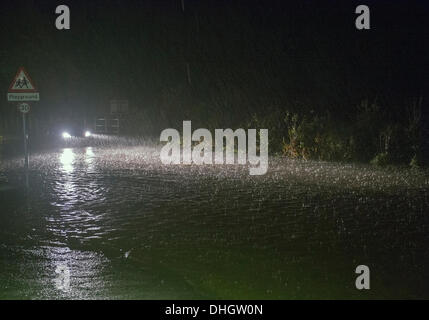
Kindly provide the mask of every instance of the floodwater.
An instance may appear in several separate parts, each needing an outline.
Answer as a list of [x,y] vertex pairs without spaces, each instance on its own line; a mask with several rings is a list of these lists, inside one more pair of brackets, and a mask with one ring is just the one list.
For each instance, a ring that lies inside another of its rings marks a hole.
[[[297,161],[271,157],[269,171],[265,176],[249,176],[248,168],[233,165],[215,166],[168,166],[160,164],[158,148],[153,147],[105,147],[68,148],[31,155],[30,190],[1,194],[0,235],[0,299],[266,299],[339,298],[362,299],[387,298],[429,298],[429,176],[427,171],[404,169],[382,169],[361,165]],[[22,186],[22,159],[3,160],[2,168],[11,184]],[[356,266],[364,264],[370,268],[370,290],[356,290]]]

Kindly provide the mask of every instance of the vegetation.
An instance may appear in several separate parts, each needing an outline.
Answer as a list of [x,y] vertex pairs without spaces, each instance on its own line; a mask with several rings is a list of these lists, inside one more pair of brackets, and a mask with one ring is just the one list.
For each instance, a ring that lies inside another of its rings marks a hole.
[[398,119],[389,119],[390,113],[375,102],[371,103],[366,100],[361,102],[356,108],[356,112],[349,121],[340,121],[329,112],[318,114],[312,110],[307,113],[303,113],[284,111],[280,109],[276,112],[261,116],[254,115],[248,126],[253,127],[265,127],[270,128],[270,151],[279,154],[294,158],[313,159],[331,161],[363,161],[382,166],[392,164],[409,164],[413,167],[420,167],[423,163],[423,157],[422,153],[424,145],[423,136],[423,126],[421,121],[422,99],[411,103],[410,108],[404,108],[405,112],[398,115]]

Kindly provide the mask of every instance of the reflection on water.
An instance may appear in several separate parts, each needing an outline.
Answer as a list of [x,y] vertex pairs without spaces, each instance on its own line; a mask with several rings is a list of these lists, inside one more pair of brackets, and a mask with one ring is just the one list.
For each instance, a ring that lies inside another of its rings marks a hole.
[[85,150],[85,162],[88,166],[88,172],[92,172],[94,169],[94,159],[95,155],[92,147],[87,147]]
[[[85,202],[93,200],[97,198],[93,193],[92,188],[96,188],[96,183],[88,180],[88,184],[81,185],[78,183],[86,168],[88,172],[93,172],[94,166],[93,161],[94,153],[91,147],[87,147],[84,153],[75,154],[73,149],[67,148],[62,151],[59,158],[60,167],[59,169],[62,174],[56,177],[53,197],[56,201],[51,203],[60,211],[54,211],[52,215],[47,215],[47,224],[46,228],[52,235],[52,239],[57,239],[56,243],[59,245],[78,242],[82,243],[88,240],[97,238],[96,234],[88,235],[88,232],[93,233],[101,229],[97,224],[99,216],[92,214],[85,210],[80,209]],[[76,279],[85,277],[85,273],[89,272],[87,263],[83,266],[74,269],[73,276],[69,266],[78,263],[79,256],[67,246],[59,246],[54,249],[55,254],[48,255],[55,267],[55,276],[54,281],[56,289],[61,291],[69,297],[78,296],[82,288],[75,285],[71,285],[71,278]],[[91,263],[93,271],[92,278],[96,278],[101,266],[97,265],[100,259],[93,259]]]
[[73,162],[75,157],[72,149],[68,148],[67,148],[65,149],[64,149],[60,157],[60,162],[62,166],[62,170],[67,173],[72,173],[73,171]]
[[[365,166],[273,159],[267,176],[250,177],[247,169],[231,166],[165,166],[160,163],[158,150],[154,148],[89,148],[64,149],[57,153],[34,155],[32,159],[32,190],[25,205],[11,200],[3,204],[0,223],[0,298],[205,298],[369,298],[392,298],[428,297],[429,239],[429,184],[427,171],[379,169]],[[359,293],[354,287],[356,265],[367,264],[371,270],[371,291]],[[10,161],[6,166],[10,180],[19,179],[19,164]]]
[[70,286],[70,271],[67,265],[68,264],[58,264],[55,270],[56,275],[57,273],[57,277],[55,280],[55,284],[57,289],[60,290],[65,291],[65,292],[69,290]]

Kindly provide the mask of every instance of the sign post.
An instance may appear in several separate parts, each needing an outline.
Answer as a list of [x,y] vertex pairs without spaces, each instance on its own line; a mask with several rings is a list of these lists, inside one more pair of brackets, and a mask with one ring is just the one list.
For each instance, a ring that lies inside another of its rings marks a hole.
[[23,134],[24,156],[25,184],[28,189],[29,183],[28,175],[29,165],[28,142],[27,119],[26,120],[27,114],[30,110],[30,105],[25,101],[39,101],[39,93],[31,79],[25,69],[22,66],[18,71],[9,88],[7,96],[8,101],[18,101],[18,110],[22,113],[23,125]]
[[26,114],[29,112],[30,108],[29,104],[25,103],[20,103],[18,106],[19,110],[22,114],[23,124],[23,131],[24,151],[24,160],[25,178],[25,182],[27,189],[29,185],[28,178],[29,161],[28,146],[28,137],[26,121]]

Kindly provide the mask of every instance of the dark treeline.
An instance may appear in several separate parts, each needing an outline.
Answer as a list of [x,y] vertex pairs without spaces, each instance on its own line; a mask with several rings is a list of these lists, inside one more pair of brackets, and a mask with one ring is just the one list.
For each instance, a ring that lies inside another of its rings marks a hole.
[[[355,28],[355,7],[361,3],[350,1],[157,1],[34,1],[1,3],[1,19],[0,84],[5,94],[12,77],[20,65],[25,66],[41,91],[41,101],[33,105],[32,117],[96,112],[96,108],[113,98],[129,99],[132,108],[132,120],[127,127],[132,134],[157,134],[166,127],[180,128],[183,120],[192,120],[193,126],[211,128],[264,127],[270,130],[270,151],[296,157],[330,160],[355,160],[379,163],[411,163],[419,166],[425,159],[428,138],[427,133],[428,65],[429,5],[421,1],[366,1],[371,10],[371,30],[359,31]],[[67,3],[71,12],[71,30],[59,31],[55,29],[55,6]],[[0,103],[2,115],[15,114],[15,108],[4,99]]]

